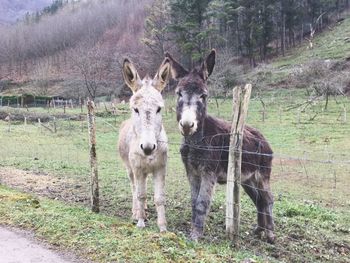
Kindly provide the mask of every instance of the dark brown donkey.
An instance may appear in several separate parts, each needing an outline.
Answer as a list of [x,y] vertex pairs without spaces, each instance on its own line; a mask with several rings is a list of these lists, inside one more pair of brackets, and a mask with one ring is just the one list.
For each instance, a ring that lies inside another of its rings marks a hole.
[[[188,71],[166,52],[166,56],[171,62],[173,77],[179,80],[176,92],[178,96],[177,103],[177,119],[181,133],[184,137],[180,151],[191,188],[192,212],[192,223],[191,238],[195,240],[202,236],[206,217],[209,211],[215,183],[227,183],[228,152],[231,124],[223,120],[207,115],[207,101],[208,91],[206,82],[214,68],[216,52],[212,50],[201,66]],[[272,157],[273,153],[268,143],[262,134],[254,128],[245,125],[243,142],[242,165],[242,174],[241,185],[257,207],[257,220],[258,224],[254,232],[260,236],[264,231],[268,242],[274,242],[274,225],[272,213],[273,203],[273,196],[270,190],[270,185],[269,181],[271,172]]]

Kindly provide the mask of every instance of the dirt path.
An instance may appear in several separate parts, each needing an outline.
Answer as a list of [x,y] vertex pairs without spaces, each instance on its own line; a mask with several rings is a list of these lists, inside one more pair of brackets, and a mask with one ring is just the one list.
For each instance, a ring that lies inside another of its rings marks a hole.
[[0,226],[0,262],[5,263],[49,263],[76,263],[81,262],[69,255],[64,254],[55,252],[34,240],[31,234],[21,231],[16,231],[5,228]]
[[78,183],[71,178],[62,176],[56,176],[46,173],[35,173],[31,171],[25,171],[18,169],[10,167],[0,167],[0,184],[3,184],[21,191],[38,194],[38,195],[48,197],[52,199],[58,199],[69,202],[74,203],[88,203],[88,187],[86,183],[82,182]]

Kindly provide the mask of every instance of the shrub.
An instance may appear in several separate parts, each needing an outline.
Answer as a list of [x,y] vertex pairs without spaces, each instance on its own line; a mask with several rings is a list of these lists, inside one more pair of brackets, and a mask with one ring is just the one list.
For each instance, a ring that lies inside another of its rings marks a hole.
[[244,72],[243,70],[243,66],[239,65],[235,62],[235,59],[229,51],[223,51],[218,53],[218,57],[216,60],[216,65],[211,77],[209,78],[212,88],[213,95],[217,97],[222,96],[226,97],[228,93],[230,93],[235,86],[243,84],[242,76]]
[[300,88],[306,88],[309,92],[314,94],[317,96],[325,96],[327,97],[331,95],[344,95],[346,87],[350,84],[350,78],[348,74],[345,70],[338,70],[340,69],[344,69],[344,67],[340,67],[339,62],[335,62],[330,60],[315,60],[305,65],[300,69],[299,73],[295,74],[294,82],[296,82],[296,86]]

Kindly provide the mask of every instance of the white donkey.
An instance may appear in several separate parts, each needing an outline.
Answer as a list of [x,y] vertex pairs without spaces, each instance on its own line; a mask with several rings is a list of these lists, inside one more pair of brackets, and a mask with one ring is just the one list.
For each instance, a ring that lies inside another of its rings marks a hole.
[[126,58],[123,64],[123,74],[125,82],[132,91],[133,95],[130,99],[130,107],[133,115],[121,125],[119,137],[119,152],[124,163],[131,181],[131,185],[133,198],[132,211],[132,216],[133,220],[137,220],[137,226],[141,228],[145,227],[146,189],[147,185],[146,181],[149,174],[153,174],[154,188],[154,200],[157,212],[157,223],[161,232],[166,231],[165,205],[165,180],[167,160],[167,137],[162,122],[161,110],[164,106],[164,102],[161,93],[167,83],[170,72],[170,64],[167,58],[164,60],[154,78],[152,79],[147,76],[141,80],[134,65]]

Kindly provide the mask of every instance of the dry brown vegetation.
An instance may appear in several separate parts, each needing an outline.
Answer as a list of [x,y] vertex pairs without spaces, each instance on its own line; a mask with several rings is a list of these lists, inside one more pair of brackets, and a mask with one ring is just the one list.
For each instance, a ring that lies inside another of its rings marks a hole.
[[[119,1],[107,1],[102,4],[98,1],[83,1],[79,3],[67,5],[54,15],[42,17],[39,23],[28,23],[22,22],[12,26],[0,26],[0,76],[7,76],[3,79],[11,80],[18,83],[29,81],[33,82],[33,94],[48,94],[46,81],[54,79],[59,81],[59,93],[64,93],[65,86],[70,96],[84,96],[98,93],[98,89],[108,89],[107,94],[121,87],[122,83],[116,80],[120,80],[118,63],[125,54],[139,54],[142,62],[144,48],[140,40],[143,34],[143,22],[146,16],[145,7],[150,0],[134,1],[117,0]],[[101,53],[108,60],[102,62]],[[69,88],[73,85],[80,88],[73,89]],[[88,64],[91,69],[86,69]],[[105,71],[102,76],[100,71]],[[107,74],[111,72],[115,74]]]

